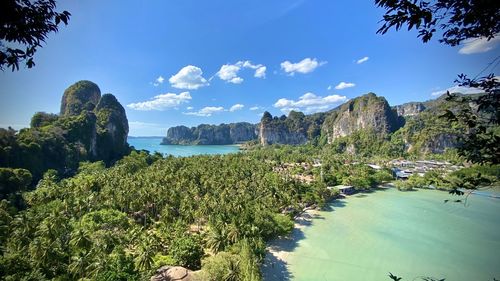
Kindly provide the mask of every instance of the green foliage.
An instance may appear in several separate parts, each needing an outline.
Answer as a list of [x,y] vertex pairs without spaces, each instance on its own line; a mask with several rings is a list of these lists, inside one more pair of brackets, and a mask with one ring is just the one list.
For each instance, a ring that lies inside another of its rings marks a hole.
[[173,259],[178,262],[178,266],[179,265],[195,270],[199,269],[201,265],[201,258],[203,257],[204,253],[203,249],[201,245],[201,239],[196,236],[188,235],[190,236],[183,236],[175,238],[171,243],[169,251]]
[[156,254],[153,259],[154,268],[159,268],[166,265],[171,266],[180,264],[181,263],[170,255],[168,255]]
[[61,22],[67,25],[71,14],[67,11],[59,12],[56,11],[56,0],[41,0],[37,1],[21,0],[15,1],[1,1],[0,8],[2,15],[0,22],[0,52],[0,70],[4,70],[5,67],[9,67],[13,70],[19,70],[19,64],[24,62],[29,69],[35,65],[33,58],[38,48],[46,41],[48,34],[58,31],[58,27]]
[[78,115],[85,111],[92,111],[95,107],[99,101],[101,94],[99,87],[95,83],[86,80],[82,80],[77,82],[66,89],[62,98],[60,114],[63,116],[67,116]]
[[31,119],[30,126],[33,128],[37,128],[42,127],[53,124],[54,122],[58,120],[59,116],[55,114],[43,112],[36,112]]
[[433,1],[389,0],[375,0],[377,6],[384,8],[386,12],[382,19],[383,24],[377,33],[384,34],[394,27],[397,31],[407,25],[408,30],[416,29],[423,42],[428,42],[437,31],[443,35],[439,42],[452,46],[457,46],[463,41],[469,39],[482,38],[493,39],[500,31],[500,25],[497,20],[499,7],[497,2],[493,0],[477,1],[457,1],[437,0]]
[[0,168],[0,199],[7,199],[11,194],[27,190],[27,189],[30,184],[32,180],[32,175],[28,170],[24,169]]
[[[324,191],[324,185],[309,187],[274,173],[272,161],[263,161],[258,158],[265,156],[260,151],[221,156],[200,156],[184,158],[164,157],[135,152],[106,169],[103,162],[82,162],[78,174],[70,178],[59,178],[55,171],[46,172],[35,190],[23,194],[28,208],[20,212],[11,211],[9,205],[3,205],[0,214],[0,227],[4,249],[2,257],[2,274],[6,280],[18,279],[33,276],[39,279],[68,279],[117,280],[134,279],[151,274],[155,267],[163,264],[182,265],[192,269],[199,269],[205,250],[215,252],[230,252],[238,262],[231,265],[224,275],[229,278],[233,276],[251,276],[244,280],[259,280],[258,264],[263,255],[264,241],[289,232],[293,226],[292,218],[279,213],[288,206],[299,206],[308,195]],[[200,232],[195,234],[189,231],[194,226],[199,226]],[[320,196],[308,198],[314,204],[318,204]]]

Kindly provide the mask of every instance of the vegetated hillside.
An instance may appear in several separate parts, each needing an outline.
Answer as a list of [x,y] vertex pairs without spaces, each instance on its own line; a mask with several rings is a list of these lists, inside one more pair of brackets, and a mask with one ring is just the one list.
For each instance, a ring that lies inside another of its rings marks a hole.
[[40,179],[43,173],[50,169],[56,169],[61,176],[73,173],[77,168],[80,161],[91,161],[102,160],[109,165],[129,152],[129,147],[126,141],[129,128],[125,110],[115,97],[111,94],[101,95],[100,89],[95,83],[88,81],[79,81],[66,89],[62,98],[60,115],[42,112],[36,112],[32,118],[30,128],[21,129],[18,133],[12,129],[0,129],[0,167],[21,168],[27,169],[33,176],[35,180]]
[[167,132],[167,136],[163,139],[161,144],[188,144],[211,145],[220,145],[240,143],[256,139],[257,136],[256,131],[256,125],[245,122],[239,122],[237,123],[214,125],[202,124],[196,127],[189,128],[185,126],[178,126],[169,128]]
[[301,112],[291,111],[288,116],[283,115],[280,117],[273,117],[270,113],[266,111],[263,116],[259,125],[259,142],[261,145],[276,144],[303,144],[312,139],[320,135],[320,131],[321,125],[324,121],[325,113],[318,113],[310,115],[305,115]]
[[446,148],[455,147],[458,143],[458,136],[461,131],[457,128],[452,128],[446,120],[439,118],[446,108],[447,104],[443,97],[423,102],[412,102],[397,106],[391,107],[385,98],[372,93],[368,93],[347,102],[330,111],[306,115],[301,112],[292,111],[286,116],[272,116],[269,112],[265,112],[259,124],[241,123],[214,125],[201,125],[191,128],[180,126],[170,128],[162,144],[230,144],[255,140],[261,145],[280,144],[300,145],[311,141],[321,144],[331,144],[340,152],[368,154],[373,154],[381,152],[389,152],[393,156],[400,156],[406,153],[442,153]]
[[369,93],[351,100],[343,104],[337,109],[330,112],[322,126],[323,134],[326,135],[328,143],[332,143],[336,138],[349,136],[360,130],[370,130],[377,134],[384,136],[398,129],[404,124],[404,120],[398,116],[396,112],[391,108],[385,98],[376,96],[374,93]]

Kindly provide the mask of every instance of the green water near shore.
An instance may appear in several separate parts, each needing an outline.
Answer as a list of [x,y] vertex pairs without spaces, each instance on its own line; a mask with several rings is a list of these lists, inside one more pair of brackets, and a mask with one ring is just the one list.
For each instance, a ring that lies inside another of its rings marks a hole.
[[320,219],[313,219],[311,226],[304,228],[294,248],[287,259],[288,278],[292,280],[390,280],[387,276],[390,271],[408,281],[420,276],[431,276],[453,280],[492,280],[500,277],[500,199],[470,195],[467,207],[456,203],[443,203],[443,199],[454,198],[445,192],[425,190],[410,192],[401,192],[391,189],[367,194],[360,194],[331,204],[332,211],[320,212]]

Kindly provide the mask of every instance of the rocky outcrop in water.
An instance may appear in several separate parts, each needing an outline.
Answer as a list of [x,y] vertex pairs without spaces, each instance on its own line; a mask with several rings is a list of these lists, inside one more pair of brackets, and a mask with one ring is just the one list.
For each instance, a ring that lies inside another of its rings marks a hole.
[[244,122],[237,123],[214,125],[202,124],[196,127],[189,128],[185,126],[178,126],[169,128],[167,132],[167,136],[163,139],[161,144],[167,145],[168,144],[181,144],[218,145],[235,144],[257,139],[256,130],[256,126],[252,124]]

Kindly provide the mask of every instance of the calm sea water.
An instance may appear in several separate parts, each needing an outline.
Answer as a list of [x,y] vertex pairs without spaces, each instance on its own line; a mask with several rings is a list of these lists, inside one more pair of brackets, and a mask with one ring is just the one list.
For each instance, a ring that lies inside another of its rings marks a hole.
[[133,146],[137,149],[143,149],[147,150],[151,152],[159,152],[166,155],[181,156],[183,157],[188,156],[204,154],[220,154],[235,153],[239,151],[239,147],[235,145],[160,145],[162,138],[158,137],[159,138],[128,138],[128,143]]
[[411,192],[401,192],[391,189],[384,191],[378,191],[371,194],[354,196],[333,203],[331,211],[321,212],[317,219],[313,219],[311,225],[295,232],[295,240],[287,244],[288,262],[282,275],[291,280],[390,280],[387,276],[390,271],[406,280],[423,280],[416,277],[429,276],[444,278],[451,281],[490,280],[500,277],[500,200],[473,195],[469,197],[469,206],[450,203],[443,204],[443,200],[453,198],[445,192],[425,190]]

